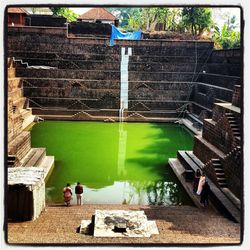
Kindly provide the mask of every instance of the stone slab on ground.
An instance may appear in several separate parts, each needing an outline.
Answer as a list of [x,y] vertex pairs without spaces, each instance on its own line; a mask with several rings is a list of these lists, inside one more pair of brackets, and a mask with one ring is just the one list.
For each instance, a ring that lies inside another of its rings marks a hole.
[[81,223],[80,227],[80,231],[78,231],[82,234],[89,234],[89,229],[91,224],[91,220],[82,220]]
[[144,211],[117,210],[96,210],[95,215],[94,236],[97,237],[149,237],[153,234],[159,234],[156,223],[148,221]]

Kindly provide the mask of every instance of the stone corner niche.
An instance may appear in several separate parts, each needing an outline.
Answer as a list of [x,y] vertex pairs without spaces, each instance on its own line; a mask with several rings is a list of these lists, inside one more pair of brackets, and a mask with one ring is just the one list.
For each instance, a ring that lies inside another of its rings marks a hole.
[[[93,233],[93,237],[149,237],[153,234],[159,234],[159,232],[155,221],[151,221],[147,219],[147,217],[143,211],[118,210],[96,210],[95,213],[94,218],[92,221],[93,225],[92,226],[94,228]],[[80,233],[85,234],[89,234],[90,232],[91,225],[91,220],[81,220]]]
[[44,169],[36,167],[16,167],[12,168],[8,168],[8,187],[7,191],[8,203],[8,219],[16,221],[20,220],[21,221],[33,220],[37,219],[45,207],[45,190],[44,173]]

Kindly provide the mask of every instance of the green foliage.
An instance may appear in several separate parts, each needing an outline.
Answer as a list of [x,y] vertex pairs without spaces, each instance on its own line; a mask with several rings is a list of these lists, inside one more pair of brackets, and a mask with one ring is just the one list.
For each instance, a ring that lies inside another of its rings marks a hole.
[[65,17],[66,18],[68,22],[76,21],[76,20],[78,16],[78,15],[68,8],[56,7],[52,7],[51,10],[52,11],[54,15],[59,16]]
[[[140,18],[141,8],[126,8],[123,7],[119,8],[107,8],[108,12],[109,11],[119,19],[119,26],[125,29],[132,29],[132,26],[133,26],[138,27],[136,26],[140,26]],[[129,21],[131,25],[132,25],[130,28]],[[128,20],[131,19],[130,21]]]
[[190,7],[184,7],[182,11],[182,19],[183,23],[188,30],[191,31],[194,36],[199,35],[200,35],[207,29],[211,27],[213,23],[211,17],[212,13],[210,8]]
[[184,29],[181,20],[181,9],[179,8],[170,8],[169,11],[167,19],[167,30],[174,31],[183,31]]
[[229,16],[221,31],[215,25],[212,19],[212,12],[211,8],[190,7],[178,8],[167,8],[161,7],[159,8],[106,8],[110,11],[120,20],[119,26],[125,31],[143,30],[152,32],[156,30],[179,32],[191,32],[195,36],[201,36],[204,31],[210,31],[211,27],[215,29],[213,37],[216,46],[222,48],[233,48],[240,47],[240,32],[235,31],[236,25],[236,17],[234,16],[230,18]]
[[167,23],[167,18],[169,13],[169,9],[167,8],[143,8],[142,12],[141,13],[142,24],[142,28],[147,31],[154,31],[156,27],[157,24],[162,24],[165,31]]
[[221,30],[217,27],[215,27],[215,31],[213,37],[214,43],[215,41],[215,46],[218,48],[228,49],[233,48],[240,48],[240,32],[234,30],[230,28],[230,26],[226,24],[224,24]]

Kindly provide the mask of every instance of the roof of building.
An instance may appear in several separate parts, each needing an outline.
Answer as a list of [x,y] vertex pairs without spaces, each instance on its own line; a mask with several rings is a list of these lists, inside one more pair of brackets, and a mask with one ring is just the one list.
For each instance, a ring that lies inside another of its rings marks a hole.
[[83,14],[78,17],[78,19],[87,20],[109,20],[113,21],[118,19],[115,16],[109,12],[104,8],[92,8],[92,9]]
[[10,7],[12,8],[8,8],[8,13],[23,14],[28,14],[28,12],[22,8],[14,8]]
[[50,8],[44,7],[39,7],[37,8],[25,8],[25,9],[29,14],[44,15],[53,15],[53,13]]

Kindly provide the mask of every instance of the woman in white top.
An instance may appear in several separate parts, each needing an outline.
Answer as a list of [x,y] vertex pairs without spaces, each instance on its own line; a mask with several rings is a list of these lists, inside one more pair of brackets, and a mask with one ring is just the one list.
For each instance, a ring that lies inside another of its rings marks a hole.
[[204,172],[200,177],[200,178],[197,191],[197,193],[196,191],[197,195],[200,195],[204,184],[205,184],[206,178]]

